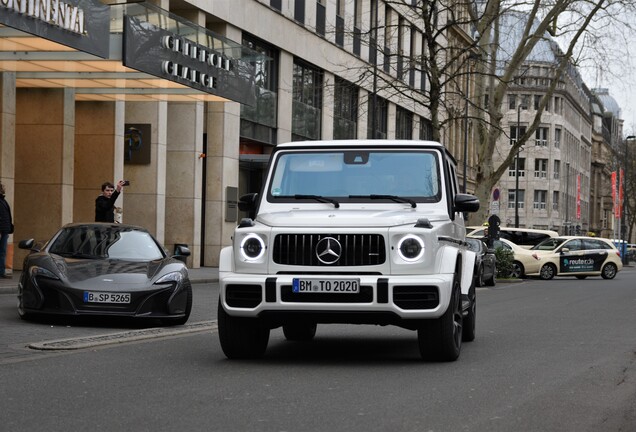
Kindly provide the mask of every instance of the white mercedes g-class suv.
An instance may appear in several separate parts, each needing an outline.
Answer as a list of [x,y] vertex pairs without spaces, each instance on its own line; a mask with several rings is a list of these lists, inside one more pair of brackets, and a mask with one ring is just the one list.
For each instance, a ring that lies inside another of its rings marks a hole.
[[477,211],[480,203],[475,196],[459,193],[455,160],[440,143],[425,141],[384,140],[296,142],[278,145],[272,153],[262,193],[245,195],[240,198],[239,208],[250,213],[235,229],[231,245],[221,250],[219,266],[220,296],[218,307],[218,329],[221,346],[227,358],[255,358],[265,354],[271,329],[281,327],[287,340],[310,340],[315,336],[317,324],[338,323],[393,325],[417,331],[420,354],[425,360],[454,361],[459,357],[462,341],[474,340],[476,305],[473,279],[474,253],[467,250],[463,212]]

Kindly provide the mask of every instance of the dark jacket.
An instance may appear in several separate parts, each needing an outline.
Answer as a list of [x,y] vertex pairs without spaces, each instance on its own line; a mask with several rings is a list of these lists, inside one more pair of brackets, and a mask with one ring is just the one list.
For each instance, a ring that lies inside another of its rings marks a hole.
[[95,222],[114,222],[114,204],[120,193],[119,191],[115,190],[112,194],[110,198],[111,199],[107,198],[103,195],[99,195],[96,200],[95,209]]
[[0,195],[0,233],[13,233],[13,227],[11,211],[9,203],[5,199],[4,195]]

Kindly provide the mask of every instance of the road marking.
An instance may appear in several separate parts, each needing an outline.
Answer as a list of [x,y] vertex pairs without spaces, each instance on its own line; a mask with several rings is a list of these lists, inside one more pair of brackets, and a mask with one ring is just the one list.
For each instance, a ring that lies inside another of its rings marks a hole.
[[75,338],[62,339],[32,343],[28,344],[26,347],[37,350],[71,350],[82,349],[99,346],[117,344],[142,340],[175,336],[212,331],[217,330],[217,320],[199,322],[176,327],[163,327],[135,330],[91,336]]

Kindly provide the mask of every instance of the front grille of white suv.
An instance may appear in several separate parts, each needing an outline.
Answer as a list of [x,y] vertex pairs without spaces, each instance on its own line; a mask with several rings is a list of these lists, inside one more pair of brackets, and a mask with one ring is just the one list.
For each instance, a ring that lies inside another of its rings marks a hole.
[[274,262],[281,265],[327,267],[332,266],[360,266],[379,265],[384,263],[386,259],[386,251],[384,237],[379,234],[279,234],[274,238],[273,258]]

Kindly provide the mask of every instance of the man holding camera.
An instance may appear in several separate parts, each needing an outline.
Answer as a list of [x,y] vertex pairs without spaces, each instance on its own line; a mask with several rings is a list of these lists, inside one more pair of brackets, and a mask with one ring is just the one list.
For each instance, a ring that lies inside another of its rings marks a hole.
[[121,192],[123,186],[127,186],[129,183],[128,181],[120,180],[115,187],[111,182],[104,182],[101,187],[102,194],[98,196],[95,202],[95,222],[107,222],[114,223],[114,212],[115,202]]

